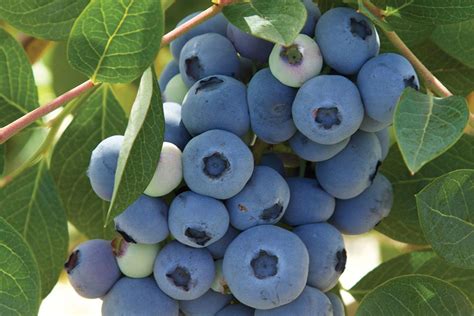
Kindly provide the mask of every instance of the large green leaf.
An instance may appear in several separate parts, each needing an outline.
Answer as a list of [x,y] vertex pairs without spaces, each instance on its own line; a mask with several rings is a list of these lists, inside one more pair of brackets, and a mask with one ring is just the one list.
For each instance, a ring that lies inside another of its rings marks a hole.
[[103,139],[115,135],[123,135],[126,125],[125,114],[108,85],[104,84],[86,99],[78,108],[78,112],[62,136],[56,147],[53,155],[51,171],[56,182],[70,222],[90,238],[111,238],[114,231],[111,225],[104,229],[105,219],[109,203],[99,198],[93,191],[87,176],[87,171],[92,151]]
[[40,276],[37,263],[30,248],[23,238],[10,224],[0,217],[0,260],[1,264],[0,275],[0,315],[37,315],[40,304],[41,294]]
[[22,131],[10,139],[8,141],[5,145],[5,174],[9,174],[29,161],[35,155],[42,145],[48,134],[49,129],[45,127],[33,127]]
[[432,276],[448,282],[458,287],[474,302],[474,270],[463,269],[454,267],[439,257],[432,251],[424,250],[426,251],[417,251],[402,255],[383,263],[362,278],[355,286],[351,288],[350,292],[353,297],[359,301],[368,293],[381,284],[393,278],[400,276],[414,274],[420,274]]
[[408,167],[412,173],[416,172],[427,163],[437,157],[451,147],[462,135],[469,118],[469,111],[465,97],[454,96],[443,99],[421,93],[408,87],[403,93],[397,105],[394,116],[394,128],[398,143],[403,157]]
[[5,146],[1,144],[0,145],[0,176],[3,175],[4,170],[5,154]]
[[20,117],[38,106],[38,97],[31,66],[23,49],[13,37],[0,27],[0,119],[0,126],[3,126]]
[[419,244],[427,244],[419,223],[415,197],[415,194],[419,192],[434,179],[446,173],[457,169],[470,168],[474,168],[474,137],[464,135],[456,144],[445,153],[436,159],[426,165],[415,175],[411,176],[405,165],[400,152],[397,146],[392,146],[389,155],[382,165],[381,170],[384,175],[391,181],[394,191],[394,203],[391,211],[388,217],[383,220],[376,228],[380,232],[396,240],[408,243]]
[[444,25],[440,25],[435,28],[431,37],[434,43],[438,45],[442,50],[462,63],[474,69],[474,38],[473,34],[474,26],[474,19],[469,20],[458,23]]
[[255,36],[283,45],[290,45],[294,40],[304,26],[307,15],[305,7],[300,0],[251,0],[246,2],[241,2],[225,7],[223,12],[227,19],[233,24],[240,29]]
[[465,268],[474,269],[474,170],[456,170],[435,180],[416,195],[420,223],[426,238],[433,248],[436,253],[442,257],[448,262],[459,267]]
[[447,54],[443,51],[431,41],[427,41],[413,48],[413,51],[416,55],[428,68],[453,94],[465,96],[474,90],[474,68],[470,68]]
[[63,208],[53,180],[44,160],[28,170],[0,191],[0,216],[4,217],[17,231],[21,233],[32,249],[39,267],[41,282],[41,292],[43,298],[49,293],[57,281],[67,254],[68,240],[67,221],[66,214]]
[[472,314],[472,306],[466,295],[456,287],[444,281],[430,276],[418,275],[409,275],[394,278],[384,283],[365,296],[358,309],[356,315],[456,315],[463,316]]
[[0,19],[3,19],[18,29],[25,33],[41,38],[53,40],[62,40],[67,39],[70,30],[76,18],[87,5],[90,0],[2,0],[0,3]]
[[159,2],[155,0],[94,0],[86,8],[75,22],[71,32],[68,44],[68,55],[69,61],[74,68],[87,75],[95,82],[102,82],[123,83],[130,82],[139,77],[153,61],[160,47],[164,26],[164,20],[162,8]]
[[151,180],[157,167],[164,137],[164,117],[159,85],[156,75],[150,67],[142,76],[137,96],[132,108],[127,128],[124,137],[124,141],[120,153],[115,179],[114,191],[110,207],[107,214],[107,223],[130,205],[144,192]]
[[398,13],[403,19],[407,19],[415,22],[434,25],[454,23],[474,18],[474,0],[389,0],[374,0],[373,2],[383,9],[387,6],[393,9],[399,8]]

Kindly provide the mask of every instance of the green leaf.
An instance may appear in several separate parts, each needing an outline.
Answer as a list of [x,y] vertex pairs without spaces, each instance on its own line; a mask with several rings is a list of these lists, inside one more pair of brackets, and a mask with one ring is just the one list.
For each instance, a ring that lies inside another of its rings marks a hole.
[[408,87],[403,93],[397,105],[394,116],[394,128],[397,140],[403,157],[408,167],[412,173],[416,173],[419,169],[427,163],[440,155],[452,146],[462,135],[469,118],[469,112],[465,98],[457,96],[448,97],[443,99],[434,97],[433,95],[426,95]]
[[90,3],[75,22],[71,32],[68,44],[68,58],[72,67],[88,76],[95,82],[127,83],[139,77],[152,63],[160,47],[164,26],[163,12],[160,3],[155,0],[95,0]]
[[404,19],[410,20],[415,22],[433,25],[456,23],[462,21],[474,18],[474,1],[470,0],[465,0],[461,1],[457,0],[377,0],[372,1],[381,8],[390,7],[397,9],[398,7],[397,13]]
[[25,172],[4,188],[0,190],[0,216],[4,217],[17,231],[21,233],[32,249],[39,267],[41,282],[42,297],[46,297],[57,281],[67,253],[68,241],[67,219],[56,189],[54,182],[44,160]]
[[4,126],[32,110],[38,106],[38,97],[32,70],[31,66],[23,49],[15,39],[0,27],[0,121],[0,126]]
[[384,283],[365,296],[356,312],[356,316],[361,315],[461,315],[472,315],[472,306],[465,294],[456,287],[444,281],[430,276],[416,275],[407,275],[392,279]]
[[344,0],[320,0],[316,1],[321,12],[324,13],[329,10],[336,7],[344,6]]
[[70,30],[76,18],[88,4],[89,0],[20,0],[2,0],[0,3],[0,19],[3,19],[16,28],[35,37],[52,40],[63,40],[67,39]]
[[432,251],[417,251],[402,255],[383,263],[366,275],[353,287],[349,291],[354,298],[359,301],[368,293],[381,284],[393,278],[400,276],[414,274],[420,274],[432,276],[443,280],[450,283],[459,288],[474,302],[474,270],[463,269],[454,267],[439,257]]
[[419,192],[434,179],[446,173],[457,169],[470,168],[474,168],[474,137],[465,135],[445,153],[436,159],[426,165],[415,175],[411,176],[405,165],[398,147],[393,145],[387,158],[381,166],[381,172],[391,181],[394,191],[394,203],[390,214],[375,228],[380,232],[396,240],[407,243],[418,244],[427,244],[419,223],[416,205],[415,194]]
[[104,84],[92,94],[80,105],[72,123],[68,127],[57,144],[52,158],[51,171],[56,182],[70,222],[80,231],[92,239],[97,238],[109,239],[113,236],[114,230],[112,226],[104,227],[105,219],[109,205],[109,203],[99,198],[93,191],[87,176],[87,171],[92,151],[103,139],[115,135],[123,135],[127,123],[125,114],[108,85]]
[[0,144],[0,176],[3,175],[4,171],[5,154],[5,146],[2,144]]
[[163,12],[165,11],[175,3],[175,0],[163,0],[161,1]]
[[435,44],[436,44],[445,52],[462,63],[474,69],[474,38],[473,34],[474,26],[474,19],[469,20],[458,23],[444,25],[440,25],[435,28],[431,38]]
[[415,54],[423,63],[453,94],[465,96],[474,90],[474,68],[470,68],[447,54],[443,51],[431,41],[427,41],[421,45],[414,47],[413,51]]
[[1,264],[0,275],[0,315],[36,315],[38,312],[41,298],[40,277],[38,267],[30,248],[21,235],[10,224],[0,217],[0,260]]
[[463,268],[474,269],[474,170],[456,170],[435,180],[416,195],[420,223],[426,238],[429,242],[436,253],[450,263],[456,266]]
[[164,117],[160,91],[156,75],[150,67],[143,75],[141,79],[137,97],[132,107],[129,122],[124,137],[124,141],[120,152],[115,179],[114,191],[110,207],[107,214],[107,223],[130,205],[144,192],[151,180],[157,167],[164,137]]
[[230,22],[240,29],[255,36],[283,45],[290,45],[298,35],[305,23],[307,15],[306,9],[300,0],[249,0],[251,1],[237,3],[224,8],[223,13]]

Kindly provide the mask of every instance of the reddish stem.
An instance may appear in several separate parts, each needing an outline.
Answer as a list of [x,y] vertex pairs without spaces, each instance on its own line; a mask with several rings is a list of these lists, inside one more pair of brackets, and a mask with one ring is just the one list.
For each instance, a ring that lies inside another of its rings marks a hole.
[[[163,46],[168,44],[175,39],[181,35],[187,32],[196,26],[202,23],[206,20],[216,15],[221,12],[223,8],[226,4],[221,4],[219,5],[214,5],[203,11],[199,14],[169,32],[162,37],[161,45]],[[230,3],[232,1],[226,1]]]
[[53,100],[45,105],[38,108],[28,113],[6,126],[0,129],[0,144],[2,144],[18,132],[31,124],[42,117],[58,108],[69,101],[95,86],[92,81],[89,80],[67,92]]

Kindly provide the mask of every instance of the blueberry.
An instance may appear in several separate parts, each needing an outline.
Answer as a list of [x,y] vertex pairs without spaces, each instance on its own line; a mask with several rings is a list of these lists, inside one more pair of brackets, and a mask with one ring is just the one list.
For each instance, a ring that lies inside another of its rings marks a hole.
[[309,37],[313,37],[314,35],[316,24],[318,20],[321,15],[321,13],[316,3],[315,3],[311,0],[302,0],[302,1],[305,6],[307,13],[307,18],[304,26],[302,30],[301,29],[301,33],[308,35]]
[[380,143],[382,151],[382,160],[385,160],[389,152],[390,146],[390,134],[388,128],[386,128],[384,129],[379,131],[375,133]]
[[262,156],[260,163],[260,165],[269,167],[273,169],[279,173],[282,177],[285,177],[285,173],[286,175],[284,164],[282,160],[277,154],[273,153],[267,153]]
[[362,234],[371,230],[384,218],[388,215],[393,203],[393,192],[391,183],[382,174],[378,173],[374,179],[372,185],[361,194],[352,199],[336,201],[336,209],[330,221],[337,228],[344,234]]
[[357,73],[362,66],[368,59],[377,55],[380,47],[380,42],[378,34],[373,24],[364,16],[351,8],[338,7],[325,12],[319,19],[315,31],[316,40],[320,47],[325,63],[341,74],[348,75]]
[[227,37],[233,44],[238,53],[242,56],[250,59],[256,62],[263,64],[267,62],[270,54],[272,50],[274,44],[270,42],[252,35],[244,32],[239,29],[230,23],[229,22],[227,29]]
[[333,316],[345,316],[345,310],[344,305],[340,297],[334,293],[328,292],[329,293],[325,293],[331,302],[333,310]]
[[188,131],[193,135],[197,135],[212,129],[220,129],[228,131],[240,136],[244,136],[250,128],[250,121],[247,102],[247,90],[244,84],[237,80],[227,76],[216,75],[202,79],[195,83],[190,89],[189,93],[182,106],[182,120]]
[[187,316],[201,316],[214,315],[221,309],[229,303],[232,299],[232,295],[227,295],[221,294],[210,290],[195,300],[188,300],[180,301],[179,305],[182,312]]
[[310,37],[304,34],[299,34],[291,45],[287,46],[283,46],[279,44],[275,45],[270,55],[269,66],[272,73],[279,81],[285,85],[292,87],[300,87],[309,79],[319,74],[322,68],[323,60],[317,43]]
[[344,247],[344,242],[341,233],[331,225],[326,223],[315,223],[296,227],[293,232],[300,238],[306,246],[309,254],[309,266],[308,285],[317,288],[322,291],[328,291],[336,285],[340,276],[344,272],[346,261],[346,251]]
[[338,199],[349,199],[361,194],[364,190],[370,186],[379,166],[381,162],[382,156],[381,146],[375,134],[359,131],[351,137],[349,144],[339,153],[331,159],[321,162],[316,165],[316,175],[319,182],[323,189]]
[[215,266],[216,272],[214,280],[211,286],[211,289],[216,292],[224,294],[231,294],[230,290],[228,287],[227,282],[224,277],[223,272],[223,259],[222,259],[215,261]]
[[252,175],[254,163],[252,153],[242,140],[233,134],[222,130],[211,130],[200,135],[192,139],[187,145],[183,153],[183,164],[184,178],[189,188],[193,191],[200,194],[210,196],[219,199],[228,199],[240,192]]
[[109,293],[104,297],[102,307],[102,315],[106,316],[127,315],[135,315],[150,316],[155,315],[178,316],[179,312],[178,302],[172,299],[162,292],[157,286],[155,282],[152,278],[144,278],[136,279],[124,277],[117,282]]
[[382,123],[388,124],[392,123],[395,107],[404,89],[408,87],[418,90],[419,86],[417,75],[413,67],[405,57],[394,53],[386,53],[373,58],[366,62],[359,72],[357,79],[357,83],[363,100],[367,115],[371,118]]
[[247,96],[251,125],[253,132],[266,143],[273,144],[284,142],[293,136],[296,131],[295,125],[292,119],[292,104],[296,95],[297,90],[284,85],[274,77],[269,69],[265,68],[256,73],[251,80],[248,86]]
[[181,75],[185,84],[189,87],[199,80],[206,77],[214,75],[226,75],[234,78],[240,74],[240,62],[235,49],[231,42],[225,37],[216,33],[208,33],[197,36],[191,39],[186,43],[181,52],[179,65]]
[[179,74],[179,65],[175,60],[171,60],[165,67],[162,71],[160,76],[159,79],[159,84],[161,92],[163,92],[164,91],[166,86],[171,79],[172,78],[176,75]]
[[[227,25],[228,23],[223,14],[219,14],[211,18],[198,25],[174,40],[170,44],[170,49],[173,56],[176,61],[179,61],[181,51],[184,45],[192,38],[199,35],[212,32],[220,34],[226,36]],[[194,17],[200,13],[200,11],[191,14],[187,16],[176,25],[179,26]]]
[[176,145],[182,151],[187,143],[191,138],[182,121],[181,114],[181,105],[171,102],[164,102],[163,105],[164,114],[165,122],[165,128],[164,141],[172,143]]
[[284,214],[289,202],[290,196],[290,191],[288,185],[283,177],[276,171],[270,167],[262,166],[256,166],[251,178],[242,191],[225,202],[230,215],[230,221],[233,226],[241,231],[257,225],[269,224],[273,224],[278,222]]
[[214,259],[219,259],[223,258],[226,250],[228,246],[235,238],[239,233],[239,231],[231,226],[229,226],[227,231],[222,238],[221,238],[215,242],[207,246],[207,248],[212,255]]
[[225,206],[221,201],[189,191],[177,195],[170,206],[168,221],[170,230],[172,234],[179,242],[192,247],[200,248],[205,247],[213,243],[222,238],[228,229],[229,223],[229,215]]
[[329,219],[334,212],[335,206],[335,199],[321,188],[316,180],[305,178],[294,177],[286,179],[290,189],[290,201],[287,209],[283,217],[284,221],[290,225],[294,226],[325,221]]
[[115,135],[102,140],[93,151],[91,157],[87,174],[89,178],[92,188],[97,195],[103,200],[110,201],[112,197],[113,192],[116,168],[117,168],[118,159],[121,147],[124,137],[121,135]]
[[163,99],[167,102],[173,102],[181,104],[183,101],[189,89],[188,88],[184,82],[181,75],[177,74],[172,78],[171,79],[167,84],[163,94]]
[[317,162],[327,160],[333,157],[345,148],[349,142],[350,138],[347,138],[337,143],[330,145],[325,145],[314,142],[298,131],[289,141],[289,144],[295,154],[301,158],[305,160],[313,162]]
[[265,310],[256,310],[254,316],[286,316],[290,315],[307,316],[312,316],[316,315],[321,316],[333,316],[333,308],[331,302],[325,294],[317,289],[309,286],[306,286],[299,297],[290,303],[273,309]]
[[254,316],[254,309],[248,306],[238,303],[234,304],[232,304],[228,305],[215,314],[215,316]]
[[180,149],[172,143],[164,142],[161,150],[159,162],[152,179],[149,184],[144,193],[149,196],[156,197],[163,196],[169,193],[176,188],[180,184],[183,177],[182,162],[182,154]]
[[113,240],[112,244],[117,263],[121,271],[125,276],[133,278],[143,278],[152,274],[154,262],[159,250],[159,244],[145,244],[129,243],[120,237]]
[[78,294],[86,298],[99,298],[105,295],[111,289],[114,284],[120,277],[120,271],[116,261],[109,241],[96,239],[86,241],[78,246],[73,250],[64,266],[68,276],[69,281]]
[[122,235],[126,241],[135,243],[154,244],[163,241],[169,234],[167,219],[168,207],[162,199],[149,197],[145,195],[142,195],[123,212],[114,219],[115,227],[116,231]]
[[344,77],[336,75],[323,75],[314,78],[305,83],[300,89],[297,94],[293,104],[292,113],[295,124],[299,131],[311,140],[320,144],[329,145],[338,143],[346,139],[358,130],[364,115],[364,108],[357,88],[351,81]]
[[178,300],[193,300],[203,295],[209,290],[215,275],[215,267],[211,254],[205,249],[201,249],[189,247],[176,241],[172,241],[163,248],[157,257],[154,266],[154,276],[157,283],[161,290],[171,297]]
[[232,293],[240,302],[251,307],[261,309],[271,309],[291,302],[301,294],[306,284],[308,273],[309,256],[305,246],[295,234],[277,226],[269,225],[261,225],[242,232],[229,246],[224,257],[223,269],[225,278]]
[[364,118],[361,124],[360,129],[360,130],[368,132],[376,132],[381,130],[385,128],[391,124],[389,123],[383,123],[378,121],[371,118],[365,112]]

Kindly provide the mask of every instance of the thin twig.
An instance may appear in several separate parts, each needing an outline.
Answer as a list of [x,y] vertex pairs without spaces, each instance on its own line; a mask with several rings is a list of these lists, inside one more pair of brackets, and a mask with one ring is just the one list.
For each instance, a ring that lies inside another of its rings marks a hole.
[[[440,96],[447,97],[454,95],[431,73],[431,72],[417,57],[406,45],[398,35],[393,31],[383,30],[385,34],[392,44],[408,59],[424,80],[427,87],[433,91]],[[385,11],[379,8],[369,1],[365,0],[367,1],[363,1],[365,7],[375,16],[380,20],[383,21],[385,20]]]
[[[35,121],[58,108],[67,102],[73,99],[97,85],[90,80],[89,80],[63,94],[47,104],[36,109],[26,114],[13,122],[2,128],[0,128],[0,144],[4,143],[10,138],[28,126]],[[218,4],[215,4],[163,36],[161,44],[163,46],[168,44],[173,40],[180,36],[199,24],[221,12],[224,6],[231,4],[235,0],[220,0]]]

